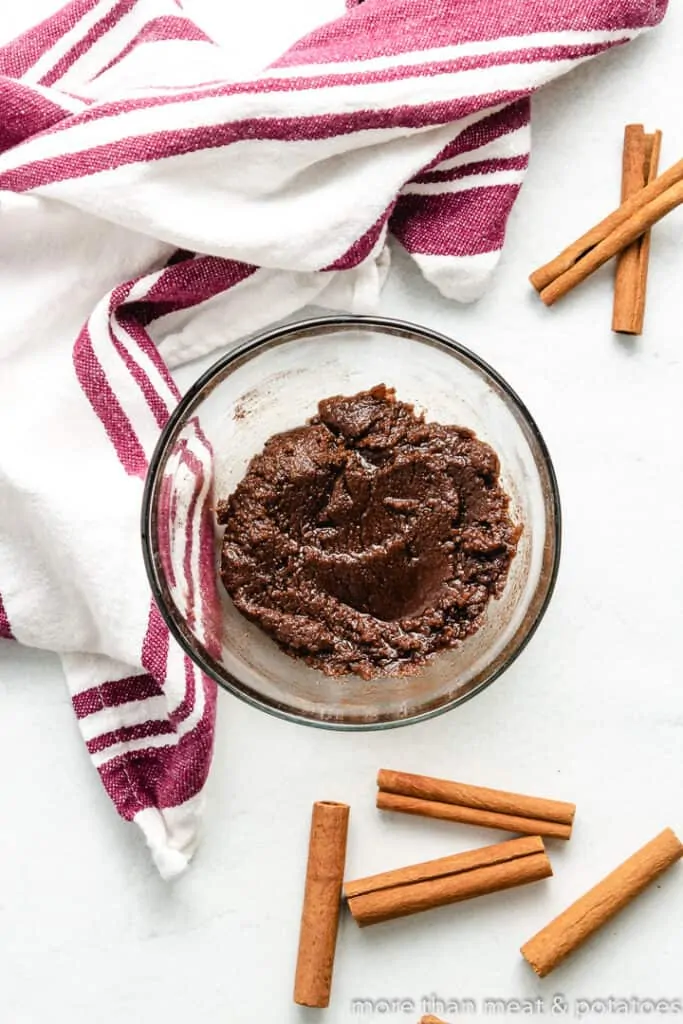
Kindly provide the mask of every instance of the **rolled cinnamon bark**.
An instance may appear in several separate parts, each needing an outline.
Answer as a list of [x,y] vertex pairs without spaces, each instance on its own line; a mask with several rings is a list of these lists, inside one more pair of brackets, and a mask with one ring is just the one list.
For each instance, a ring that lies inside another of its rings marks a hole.
[[622,909],[662,873],[683,856],[683,846],[671,829],[666,829],[643,847],[540,931],[521,948],[522,954],[537,974],[543,978],[590,936]]
[[[651,235],[648,231],[619,254],[616,265],[613,310],[612,331],[640,336],[643,329],[646,299],[648,269]],[[622,203],[657,178],[662,138],[661,130],[648,135],[641,124],[626,125],[624,136],[622,176]]]
[[463,873],[474,869],[507,862],[523,857],[544,852],[544,844],[539,836],[512,840],[381,873],[344,883],[343,894],[347,900],[363,894]]
[[[680,160],[645,187],[632,195],[620,206],[564,250],[554,259],[533,273],[530,278],[531,283],[542,296],[547,304],[554,302],[605,262],[630,243],[683,200],[683,190],[679,187],[683,179],[683,160]],[[666,193],[668,198],[658,202]]]
[[350,911],[360,928],[493,892],[543,879],[553,874],[540,837],[514,840],[488,847],[346,883],[344,889]]
[[[591,249],[573,266],[553,281],[540,292],[540,298],[546,305],[550,306],[560,299],[625,248],[633,243],[663,218],[683,203],[683,181],[680,181],[644,205],[640,206],[627,220],[621,223],[601,242]],[[637,199],[647,192],[650,185],[636,193],[633,198]],[[652,184],[654,185],[661,179],[657,178]]]
[[377,800],[377,808],[505,830],[524,834],[566,839],[570,838],[576,808],[574,804],[523,795],[436,778],[382,769],[378,772],[377,782],[379,789]]
[[570,839],[571,833],[571,826],[558,823],[487,812],[471,808],[424,800],[378,791],[376,804],[378,809],[398,812],[482,827],[499,829],[524,835],[541,835],[546,838]]
[[332,802],[318,802],[313,806],[305,887],[294,992],[294,1003],[306,1006],[322,1008],[329,1006],[346,851],[349,811],[349,805]]

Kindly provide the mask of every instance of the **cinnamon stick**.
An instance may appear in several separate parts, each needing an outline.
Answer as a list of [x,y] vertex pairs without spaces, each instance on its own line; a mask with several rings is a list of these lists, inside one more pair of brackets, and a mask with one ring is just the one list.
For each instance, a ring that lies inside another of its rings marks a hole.
[[506,862],[516,858],[544,852],[544,844],[539,836],[511,840],[481,848],[373,875],[344,883],[343,894],[347,900],[363,894],[434,879],[465,872],[473,869]]
[[666,829],[552,921],[521,948],[522,954],[537,974],[543,978],[590,936],[622,909],[662,873],[683,856],[683,846],[670,828]]
[[346,883],[344,889],[350,911],[359,926],[364,927],[546,878],[553,874],[540,836],[510,841]]
[[571,803],[528,796],[436,778],[382,769],[378,772],[377,782],[379,789],[377,800],[377,808],[485,827],[496,828],[528,835],[540,835],[551,838],[570,839],[576,807]]
[[[612,331],[640,336],[643,329],[651,235],[648,231],[619,254],[616,265]],[[622,202],[628,199],[656,178],[658,170],[662,136],[660,130],[650,135],[644,133],[643,125],[626,125],[624,140],[622,176]]]
[[407,797],[395,794],[378,791],[376,805],[378,809],[415,815],[481,827],[498,829],[524,835],[541,835],[546,838],[569,839],[571,835],[571,826],[558,823],[487,812],[465,807]]
[[334,802],[318,802],[313,805],[304,899],[302,912],[294,994],[295,1003],[306,1006],[323,1008],[329,1005],[346,851],[349,811],[348,805]]
[[627,200],[618,208],[564,250],[554,259],[533,273],[529,279],[546,304],[550,305],[566,294],[589,275],[651,228],[659,220],[683,202],[683,160],[681,160]]

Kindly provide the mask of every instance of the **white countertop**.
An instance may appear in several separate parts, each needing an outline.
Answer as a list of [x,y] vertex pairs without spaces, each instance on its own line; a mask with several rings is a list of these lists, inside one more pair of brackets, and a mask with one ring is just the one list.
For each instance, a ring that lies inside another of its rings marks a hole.
[[[464,707],[428,723],[383,733],[343,735],[288,725],[221,693],[204,841],[190,871],[170,885],[158,879],[137,829],[117,819],[82,746],[59,668],[54,658],[0,643],[0,749],[3,882],[0,891],[0,1024],[188,1022],[239,1024],[419,1020],[423,997],[437,996],[446,1020],[460,1019],[447,1001],[471,999],[483,1017],[485,998],[567,1000],[571,1013],[586,1010],[581,1000],[624,998],[683,1000],[683,867],[677,866],[548,979],[539,982],[517,952],[519,944],[667,824],[683,836],[683,677],[679,660],[683,612],[683,351],[681,320],[683,284],[683,210],[658,225],[653,241],[646,332],[634,340],[611,334],[611,271],[606,268],[550,312],[527,286],[527,274],[612,207],[618,194],[622,129],[631,120],[664,130],[663,166],[683,156],[683,7],[674,0],[666,23],[651,36],[593,62],[545,90],[535,101],[531,171],[511,219],[505,255],[492,291],[478,305],[463,309],[441,298],[398,256],[380,310],[451,334],[492,363],[524,398],[546,438],[557,468],[564,510],[564,549],[558,587],[547,616],[530,646],[499,681]],[[344,919],[340,934],[332,1006],[325,1012],[300,1010],[291,1001],[310,806],[315,799],[339,799],[353,805],[346,875],[353,877],[496,841],[502,834],[399,816],[381,816],[374,808],[375,772],[384,765],[577,802],[579,808],[573,841],[551,849],[555,880],[363,931]],[[258,33],[258,50],[248,52],[255,66],[335,9],[331,0],[289,2],[286,12],[262,0],[240,5],[186,0],[185,7],[209,30],[224,37],[244,64],[243,32]],[[0,31],[5,39],[58,6],[48,0],[30,0],[0,14]],[[354,1000],[375,1000],[375,1013],[354,1008]]]

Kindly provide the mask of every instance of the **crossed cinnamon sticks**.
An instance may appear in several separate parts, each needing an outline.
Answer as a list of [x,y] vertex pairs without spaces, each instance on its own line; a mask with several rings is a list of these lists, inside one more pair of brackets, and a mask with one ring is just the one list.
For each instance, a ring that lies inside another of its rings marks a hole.
[[645,304],[650,228],[683,202],[683,159],[657,177],[662,132],[646,135],[641,125],[628,125],[625,131],[622,179],[622,205],[561,252],[557,257],[534,272],[529,279],[546,305],[552,305],[616,255],[621,254],[616,274],[613,328],[617,332],[635,334],[642,333]]
[[[418,775],[382,769],[378,774],[378,807],[528,834],[520,838],[343,883],[349,809],[347,805],[329,802],[316,803],[313,808],[294,997],[298,1004],[317,1007],[328,1006],[342,895],[357,925],[364,927],[543,879],[553,875],[542,837],[570,839],[576,805]],[[520,952],[538,975],[545,976],[683,855],[683,845],[669,828],[664,830],[526,943]]]

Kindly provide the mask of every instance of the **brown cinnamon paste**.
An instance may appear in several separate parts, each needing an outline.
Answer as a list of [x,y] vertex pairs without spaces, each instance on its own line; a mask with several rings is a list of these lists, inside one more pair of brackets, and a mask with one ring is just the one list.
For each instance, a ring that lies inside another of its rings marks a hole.
[[350,397],[335,396],[319,403],[318,414],[309,424],[271,437],[231,496],[217,504],[218,523],[225,525],[221,573],[225,588],[242,614],[262,627],[286,651],[331,676],[353,673],[365,677],[412,673],[434,653],[455,646],[478,628],[488,601],[502,592],[522,528],[509,518],[509,499],[499,481],[499,461],[494,451],[466,428],[427,422],[409,405],[396,400],[393,390],[381,385]]

